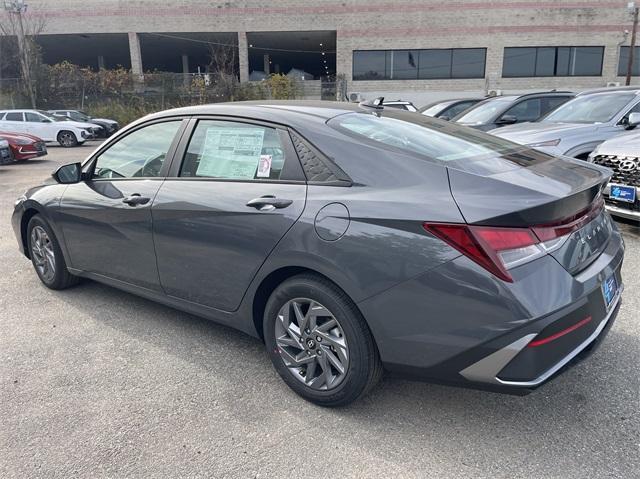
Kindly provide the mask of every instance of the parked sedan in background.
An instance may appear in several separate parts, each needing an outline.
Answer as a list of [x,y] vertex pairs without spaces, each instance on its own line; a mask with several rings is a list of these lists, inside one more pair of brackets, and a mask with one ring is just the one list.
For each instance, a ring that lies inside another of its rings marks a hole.
[[428,105],[419,110],[423,115],[442,119],[447,121],[467,110],[484,99],[480,98],[467,98],[465,99],[443,100]]
[[19,161],[47,155],[47,150],[45,142],[39,138],[25,133],[17,134],[19,133],[0,132],[0,137],[7,140],[11,149],[13,159]]
[[586,160],[591,152],[602,142],[636,127],[638,122],[631,118],[631,114],[640,112],[640,88],[613,88],[606,90],[587,91],[579,94],[572,100],[564,104],[537,122],[509,126],[491,131],[490,133],[509,140],[535,148],[550,154],[568,156]]
[[107,138],[116,132],[119,128],[118,123],[114,120],[99,118],[94,118],[86,114],[85,112],[77,110],[50,110],[49,113],[62,116],[74,121],[95,124],[103,128],[98,133],[99,138]]
[[370,391],[385,369],[414,376],[521,394],[546,382],[574,359],[586,355],[605,335],[618,313],[623,286],[620,271],[624,254],[622,237],[604,209],[600,193],[610,177],[609,170],[590,163],[557,158],[472,129],[377,104],[267,101],[206,105],[161,112],[136,121],[104,144],[84,162],[61,166],[54,175],[56,182],[33,187],[16,201],[12,222],[20,250],[32,261],[36,275],[50,289],[64,289],[84,276],[214,320],[263,339],[274,367],[289,387],[306,399],[325,406],[346,405]]
[[0,131],[5,131],[15,133],[25,133],[36,136],[47,142],[57,142],[64,147],[73,147],[83,143],[87,140],[93,138],[96,126],[83,123],[78,123],[70,121],[59,121],[54,117],[46,112],[37,110],[6,110],[0,112]]
[[[619,135],[598,145],[590,155],[588,161],[611,169],[613,173],[609,184],[603,192],[606,200],[608,210],[614,215],[637,221],[640,221],[640,132],[632,132]],[[632,115],[640,115],[638,112]]]
[[522,95],[510,95],[491,97],[479,103],[451,119],[458,123],[484,131],[488,131],[496,128],[519,123],[534,121],[538,119],[574,97],[574,93],[568,92],[541,92]]

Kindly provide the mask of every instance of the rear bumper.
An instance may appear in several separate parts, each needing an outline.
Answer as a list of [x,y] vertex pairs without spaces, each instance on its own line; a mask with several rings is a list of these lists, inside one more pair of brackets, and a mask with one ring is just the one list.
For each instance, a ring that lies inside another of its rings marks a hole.
[[[571,275],[553,257],[548,256],[514,269],[514,283],[503,283],[464,257],[459,257],[417,278],[406,282],[358,304],[372,331],[386,369],[400,375],[428,381],[521,394],[541,385],[584,356],[604,337],[614,321],[620,307],[623,284],[620,274],[624,253],[624,247],[621,235],[614,231],[605,249],[594,262],[578,274]],[[572,331],[557,340],[539,347],[527,347],[531,341],[551,336],[587,318],[591,318],[588,325]],[[619,290],[608,308],[606,307],[601,287],[603,281],[615,275]]]

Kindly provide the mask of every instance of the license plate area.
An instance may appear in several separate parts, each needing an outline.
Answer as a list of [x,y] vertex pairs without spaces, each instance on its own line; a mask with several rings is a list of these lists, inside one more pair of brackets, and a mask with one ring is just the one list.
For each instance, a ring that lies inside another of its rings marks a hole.
[[623,202],[634,203],[636,199],[636,188],[632,186],[623,185],[617,184],[611,184],[610,187],[610,194],[609,192],[610,199]]
[[604,299],[607,311],[617,296],[618,290],[618,286],[615,274],[610,275],[612,276],[607,277],[601,286]]

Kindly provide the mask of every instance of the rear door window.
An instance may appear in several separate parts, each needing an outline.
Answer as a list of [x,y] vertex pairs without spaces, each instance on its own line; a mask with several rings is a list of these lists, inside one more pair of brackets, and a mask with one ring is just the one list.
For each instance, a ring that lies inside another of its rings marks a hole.
[[24,121],[23,118],[23,113],[21,112],[8,112],[5,119],[7,121]]
[[278,130],[266,126],[235,122],[214,120],[201,120],[197,124],[187,149],[180,173],[181,177],[226,179],[239,180],[280,180],[286,159],[284,147]]

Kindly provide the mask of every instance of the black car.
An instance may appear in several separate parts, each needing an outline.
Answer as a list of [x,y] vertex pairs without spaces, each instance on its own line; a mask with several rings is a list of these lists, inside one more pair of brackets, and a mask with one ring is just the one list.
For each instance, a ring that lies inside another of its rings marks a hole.
[[448,121],[483,100],[483,98],[466,98],[462,99],[442,100],[428,105],[419,110],[422,115],[438,118]]
[[539,92],[523,95],[508,95],[491,97],[477,104],[453,118],[452,121],[484,131],[488,131],[506,125],[511,125],[517,123],[535,121],[547,114],[575,96],[573,92]]

